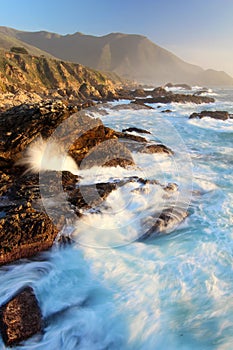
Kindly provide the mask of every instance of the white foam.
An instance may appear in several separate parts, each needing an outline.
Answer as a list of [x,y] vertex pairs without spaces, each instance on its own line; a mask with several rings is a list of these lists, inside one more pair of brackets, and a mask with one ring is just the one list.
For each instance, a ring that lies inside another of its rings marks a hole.
[[65,170],[69,171],[73,173],[78,173],[78,168],[76,163],[72,157],[68,155],[57,141],[49,140],[48,141],[44,140],[41,137],[29,145],[25,152],[24,156],[19,162],[19,164],[24,165],[28,167],[28,171],[36,173],[41,171],[52,170],[61,171]]

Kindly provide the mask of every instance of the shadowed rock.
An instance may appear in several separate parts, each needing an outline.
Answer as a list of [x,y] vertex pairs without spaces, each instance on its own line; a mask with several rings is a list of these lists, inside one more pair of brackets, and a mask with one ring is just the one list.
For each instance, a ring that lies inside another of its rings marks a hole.
[[146,145],[138,151],[141,153],[153,154],[156,153],[161,153],[169,155],[173,155],[174,153],[171,149],[164,145],[160,144],[154,144],[150,145]]
[[175,229],[188,215],[187,211],[179,208],[173,207],[169,208],[164,209],[158,217],[151,217],[147,218],[146,222],[144,222],[144,225],[150,227],[143,235],[139,237],[138,241],[142,241],[146,239],[169,233]]
[[205,96],[188,95],[184,94],[178,94],[166,93],[166,94],[158,96],[159,97],[145,98],[146,99],[142,98],[140,100],[136,100],[138,104],[139,103],[175,103],[193,103],[197,104],[208,103],[216,102],[213,98]]
[[215,119],[223,120],[223,121],[228,119],[232,116],[226,111],[200,111],[202,112],[198,113],[195,112],[190,115],[189,119],[197,118],[201,119],[205,117],[209,117]]
[[37,300],[31,287],[26,287],[15,296],[11,300],[5,304],[0,308],[0,323],[2,336],[4,341],[7,346],[12,346],[18,344],[23,341],[42,330],[42,317],[40,309]]
[[151,134],[150,132],[144,129],[139,128],[135,127],[128,127],[130,128],[123,129],[122,132],[134,132],[147,134]]

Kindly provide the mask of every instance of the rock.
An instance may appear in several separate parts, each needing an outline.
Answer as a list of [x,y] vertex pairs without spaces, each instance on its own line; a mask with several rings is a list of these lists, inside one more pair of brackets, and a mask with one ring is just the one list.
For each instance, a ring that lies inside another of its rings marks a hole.
[[85,157],[80,164],[80,168],[83,169],[89,168],[93,166],[112,166],[114,167],[118,166],[125,167],[135,165],[135,164],[130,151],[122,144],[116,139],[110,139],[106,141],[99,144],[92,148],[88,154]]
[[148,91],[147,93],[144,89],[138,89],[140,88],[136,89],[131,92],[132,96],[137,97],[146,97],[148,95]]
[[69,193],[68,198],[69,202],[76,208],[76,213],[82,214],[83,210],[84,210],[96,208],[98,206],[104,201],[111,192],[117,188],[117,183],[96,183],[98,184],[90,185],[84,185],[80,186]]
[[159,97],[168,96],[172,93],[170,92],[169,92],[165,89],[162,87],[158,87],[154,89],[155,90],[150,91],[150,93],[154,98]]
[[149,109],[154,109],[152,108],[153,107],[149,108],[151,106],[143,105],[145,104],[134,103],[134,101],[131,102],[133,103],[124,104],[120,104],[113,106],[109,107],[113,110],[132,110]]
[[144,129],[142,129],[135,127],[132,127],[124,129],[123,128],[122,132],[134,132],[147,134],[151,134],[150,132]]
[[114,134],[115,136],[121,140],[125,140],[123,139],[134,141],[140,143],[146,143],[148,142],[144,137],[136,135],[126,133],[122,132],[115,131]]
[[144,226],[150,227],[149,228],[143,235],[139,237],[138,241],[142,241],[148,238],[151,238],[157,236],[161,234],[165,234],[169,233],[175,229],[188,215],[187,211],[180,208],[172,207],[171,208],[167,208],[162,211],[158,216],[156,215],[150,217],[144,222]]
[[12,166],[14,162],[22,157],[23,153],[22,153],[30,143],[40,135],[44,137],[49,137],[58,125],[72,114],[78,110],[75,106],[71,109],[60,101],[52,102],[51,101],[33,105],[27,104],[15,107],[5,112],[0,115],[0,130],[1,134],[0,155],[1,162],[5,162],[5,165]]
[[201,119],[205,117],[209,117],[214,119],[225,120],[229,119],[230,118],[230,114],[226,111],[200,111],[202,112],[198,113],[195,112],[190,115],[189,119],[197,118]]
[[15,295],[12,299],[5,304],[1,306],[0,311],[0,325],[1,329],[2,337],[6,346],[13,346],[18,344],[22,341],[26,340],[35,334],[41,332],[42,328],[42,317],[40,309],[37,300],[31,287],[26,287]]
[[13,209],[11,208],[4,216],[0,218],[0,265],[12,262],[19,259],[33,256],[39,252],[49,249],[52,245],[55,238],[58,232],[58,230],[47,215],[43,212],[39,212],[27,205],[20,204]]
[[174,153],[171,149],[164,145],[160,144],[154,144],[150,145],[146,145],[138,151],[141,153],[153,154],[156,153],[161,153],[169,155],[173,155]]
[[192,95],[169,93],[168,95],[167,93],[163,95],[159,95],[158,97],[146,98],[141,98],[140,100],[136,100],[136,103],[173,103],[171,102],[180,103],[193,103],[197,104],[206,103],[211,103],[216,101],[213,98],[205,96],[200,96]]
[[169,109],[165,109],[167,110],[162,110],[161,113],[169,113],[173,112]]
[[190,85],[183,83],[174,84],[170,83],[168,83],[164,86],[169,88],[176,87],[181,88],[187,90],[192,90],[192,87]]
[[[133,104],[138,105],[142,108],[147,109],[155,109],[151,106],[149,106],[145,104],[145,100],[146,102],[148,98],[144,99],[137,99],[133,101],[130,102],[130,104]],[[149,101],[148,103],[150,103]]]

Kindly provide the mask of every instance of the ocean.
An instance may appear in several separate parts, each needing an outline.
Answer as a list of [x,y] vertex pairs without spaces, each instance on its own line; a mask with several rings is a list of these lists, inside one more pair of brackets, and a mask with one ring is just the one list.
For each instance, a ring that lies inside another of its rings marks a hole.
[[[0,269],[0,304],[20,288],[27,285],[32,286],[38,299],[45,322],[44,333],[31,338],[15,348],[25,350],[180,350],[232,350],[233,346],[233,140],[233,119],[224,121],[207,118],[199,119],[187,119],[191,113],[204,110],[225,110],[233,114],[233,89],[209,89],[205,94],[216,99],[215,103],[198,105],[192,104],[155,104],[151,110],[143,109],[135,110],[111,108],[128,101],[114,102],[102,107],[108,114],[97,112],[92,116],[100,117],[105,125],[120,131],[125,128],[134,126],[148,130],[151,134],[142,135],[150,141],[160,142],[173,150],[175,155],[132,153],[137,166],[130,169],[93,167],[79,172],[82,177],[81,184],[115,181],[132,176],[158,180],[160,184],[140,186],[137,182],[129,182],[110,194],[98,212],[88,213],[74,225],[68,222],[64,230],[72,233],[75,244],[62,247],[56,243],[52,249],[30,260],[23,260]],[[188,210],[189,216],[177,226],[158,236],[144,241],[138,239],[151,224],[149,218],[153,218],[153,213],[171,205],[175,206],[181,211]],[[168,183],[177,183],[177,192],[165,193],[163,189]],[[0,338],[0,350],[6,348]],[[169,109],[170,113],[160,112]]]

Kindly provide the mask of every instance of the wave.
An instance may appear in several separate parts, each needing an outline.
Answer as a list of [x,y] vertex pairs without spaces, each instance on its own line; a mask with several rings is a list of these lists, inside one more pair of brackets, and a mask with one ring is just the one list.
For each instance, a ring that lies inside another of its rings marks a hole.
[[78,171],[78,167],[74,159],[65,152],[63,148],[57,141],[53,140],[49,140],[47,141],[42,139],[42,137],[40,137],[30,144],[26,150],[24,154],[23,158],[18,161],[17,164],[22,165],[27,167],[27,171],[34,173],[49,170],[62,171],[66,170],[76,174]]

